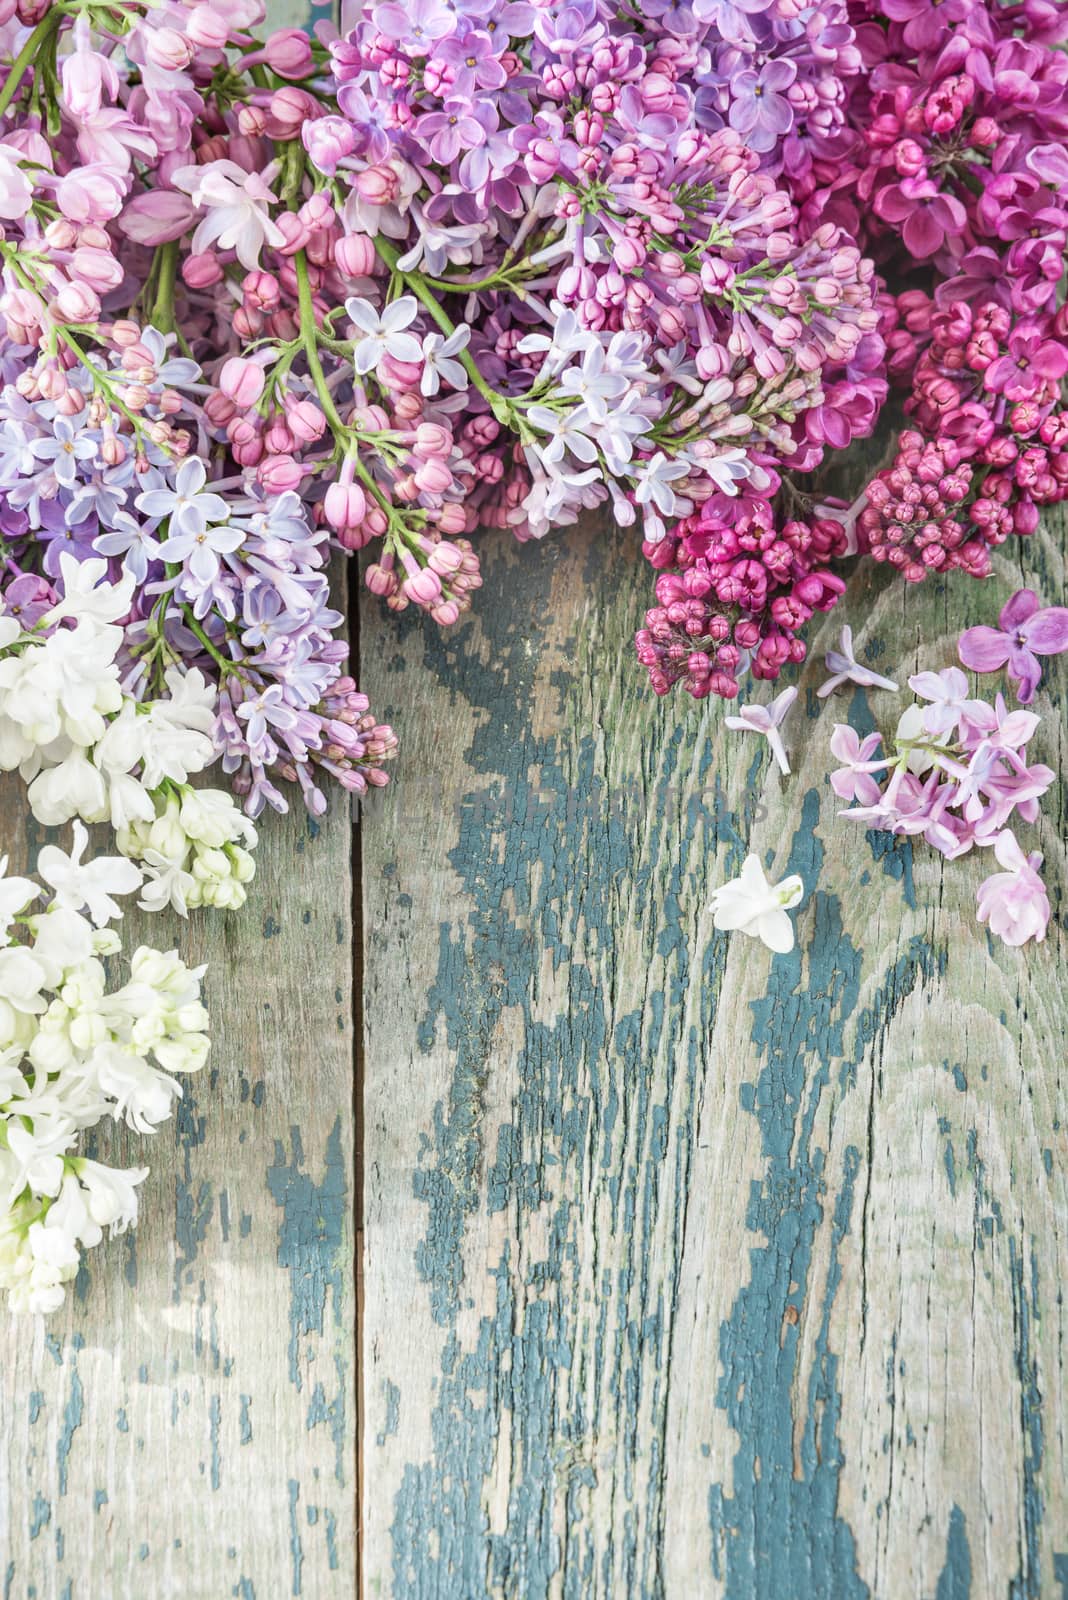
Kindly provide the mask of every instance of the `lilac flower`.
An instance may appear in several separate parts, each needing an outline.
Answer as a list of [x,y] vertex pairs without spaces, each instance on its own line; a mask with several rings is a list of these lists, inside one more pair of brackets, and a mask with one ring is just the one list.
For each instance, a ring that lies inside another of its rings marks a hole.
[[[243,531],[228,524],[206,525],[198,530],[179,524],[178,531],[172,532],[159,548],[160,559],[169,565],[184,564],[199,584],[213,584],[220,571],[219,556],[234,552],[241,546],[244,536]],[[176,526],[172,518],[171,527]]]
[[[174,488],[154,488],[137,495],[135,506],[153,518],[170,518],[170,538],[182,535],[196,536],[204,533],[209,524],[225,521],[229,508],[225,499],[215,493],[202,493],[207,479],[206,466],[200,457],[192,456],[182,462],[175,475]],[[164,560],[177,559],[165,554]]]
[[354,370],[361,375],[373,371],[386,354],[399,361],[418,363],[422,358],[422,348],[418,339],[405,331],[416,318],[419,308],[415,296],[405,295],[387,305],[380,314],[366,298],[354,297],[345,302],[345,311],[363,337],[356,342],[353,353]]
[[902,225],[902,237],[907,250],[918,259],[930,258],[944,246],[947,237],[955,237],[964,231],[968,219],[964,207],[954,195],[942,193],[930,179],[903,179],[878,191],[874,200],[874,208],[880,217],[891,224]]
[[45,437],[32,442],[29,448],[36,459],[52,463],[52,472],[58,484],[65,488],[72,488],[77,478],[78,462],[95,459],[98,452],[98,444],[95,438],[83,432],[77,433],[69,419],[59,414],[52,422],[52,437]]
[[425,335],[422,345],[423,372],[420,385],[423,396],[431,397],[438,394],[442,379],[455,390],[465,390],[468,386],[468,374],[462,363],[453,358],[467,347],[470,337],[470,328],[465,324],[460,324],[447,338],[436,332]]
[[397,42],[408,56],[428,55],[438,40],[444,38],[454,31],[457,21],[455,13],[441,0],[407,0],[402,4],[387,0],[387,3],[376,6],[373,13],[374,24],[380,33]]
[[856,661],[853,651],[852,628],[845,625],[841,631],[839,651],[829,650],[825,656],[825,663],[832,675],[817,691],[818,698],[825,698],[844,682],[850,682],[863,687],[881,688],[891,692],[898,692],[897,684]]
[[555,464],[563,460],[567,452],[585,464],[597,460],[597,447],[589,436],[591,421],[587,406],[556,409],[537,404],[530,406],[527,413],[530,423],[547,437],[547,442],[536,447],[538,456],[545,467],[555,475]]
[[831,788],[839,798],[867,807],[875,805],[881,793],[879,784],[871,774],[884,770],[889,764],[888,759],[873,759],[875,752],[881,745],[881,736],[877,731],[869,734],[862,740],[849,724],[836,724],[830,742],[830,752],[843,766],[830,775]]
[[730,125],[743,135],[752,149],[762,153],[771,149],[793,124],[793,109],[784,92],[790,87],[797,75],[793,62],[779,58],[767,62],[757,71],[750,69],[739,72],[731,81]]
[[991,930],[1009,946],[1019,947],[1031,939],[1044,940],[1051,913],[1048,897],[1038,870],[1043,858],[1037,851],[1025,856],[1012,832],[1006,829],[997,835],[993,845],[995,857],[1006,871],[990,875],[977,890],[978,921],[989,924]]
[[148,523],[136,519],[127,513],[120,511],[114,517],[111,530],[100,535],[94,540],[93,547],[98,553],[107,557],[121,557],[124,571],[132,576],[137,584],[143,584],[147,576],[149,563],[159,559],[161,550],[160,542],[155,539]]
[[272,684],[237,706],[237,717],[247,723],[247,737],[251,746],[261,745],[268,736],[268,727],[284,732],[296,727],[299,714],[284,703],[283,691],[280,685]]
[[1025,705],[1032,702],[1042,674],[1039,657],[1068,651],[1068,608],[1058,606],[1039,608],[1038,597],[1031,589],[1022,589],[1011,596],[999,615],[1000,628],[978,625],[960,634],[958,653],[963,664],[978,672],[990,672],[1007,665],[1009,679],[1016,686],[1018,702]]
[[781,772],[789,776],[790,767],[779,729],[798,695],[797,686],[789,686],[766,706],[760,705],[741,706],[737,715],[724,716],[724,725],[732,730],[751,731],[762,734],[766,738]]
[[804,885],[799,875],[790,875],[777,884],[770,883],[757,857],[751,854],[745,860],[740,875],[714,891],[710,903],[715,929],[722,931],[738,931],[758,938],[775,953],[789,953],[795,942],[794,926],[786,913],[798,905],[803,897]]
[[584,403],[592,420],[597,423],[604,423],[608,416],[608,401],[620,399],[628,387],[626,379],[617,373],[606,371],[604,348],[597,342],[585,351],[581,366],[570,366],[560,375],[559,386],[563,393],[575,396]]
[[936,737],[956,729],[961,716],[982,710],[981,703],[967,699],[968,683],[965,676],[958,668],[950,667],[938,672],[925,672],[909,676],[909,685],[919,697],[930,702],[923,712],[924,728]]
[[56,605],[56,592],[46,580],[25,572],[8,584],[0,597],[0,614],[16,618],[25,630],[33,629],[42,616]]
[[490,34],[473,28],[467,28],[462,35],[454,34],[445,40],[434,52],[435,61],[472,74],[475,85],[484,90],[499,90],[507,81],[507,74],[499,59],[500,49]]

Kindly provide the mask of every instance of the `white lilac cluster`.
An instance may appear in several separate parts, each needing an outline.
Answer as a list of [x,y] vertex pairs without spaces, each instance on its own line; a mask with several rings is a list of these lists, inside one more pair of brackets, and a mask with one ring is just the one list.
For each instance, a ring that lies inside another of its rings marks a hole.
[[83,863],[87,832],[77,821],[70,853],[50,844],[41,850],[37,867],[41,881],[7,874],[7,858],[0,859],[0,1284],[13,1311],[52,1312],[62,1304],[65,1284],[77,1275],[82,1251],[137,1221],[137,1190],[148,1168],[114,1169],[79,1154],[80,1136],[107,1116],[148,1134],[166,1120],[182,1090],[174,1074],[199,1070],[208,1055],[207,1016],[199,995],[203,968],[189,969],[177,954],[142,945],[130,956],[128,981],[109,994],[105,959],[120,954],[121,940],[108,924],[122,915],[114,896],[132,894],[142,883],[142,871],[124,857],[99,857]]
[[119,669],[125,634],[117,622],[128,613],[134,579],[129,573],[115,585],[106,581],[107,562],[62,556],[64,598],[27,631],[14,616],[0,615],[0,770],[20,770],[33,814],[44,826],[60,826],[76,818],[89,823],[109,821],[117,833],[120,850],[143,865],[143,908],[157,910],[170,905],[183,914],[197,905],[240,907],[254,870],[255,829],[225,790],[191,790],[187,780],[213,763],[217,689],[198,669],[184,670],[175,663],[164,673],[168,697],[140,702],[124,692]]

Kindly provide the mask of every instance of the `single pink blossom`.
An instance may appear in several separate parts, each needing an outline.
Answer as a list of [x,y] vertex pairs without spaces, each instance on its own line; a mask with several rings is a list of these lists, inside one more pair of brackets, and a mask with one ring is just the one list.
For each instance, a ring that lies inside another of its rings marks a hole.
[[1033,938],[1037,941],[1044,940],[1051,913],[1047,892],[1038,871],[1043,859],[1038,851],[1025,856],[1011,831],[1006,829],[999,833],[994,841],[994,854],[1005,871],[990,875],[977,890],[978,920],[989,924],[991,931],[1011,946],[1020,946]]
[[781,772],[789,776],[790,767],[779,729],[798,694],[797,686],[790,686],[767,705],[749,705],[740,707],[737,715],[724,716],[724,725],[732,730],[753,731],[765,735]]
[[1038,656],[1058,654],[1068,650],[1068,608],[1060,606],[1040,608],[1037,595],[1029,588],[1014,593],[999,614],[999,629],[981,625],[965,630],[958,641],[958,654],[963,664],[978,672],[990,672],[1007,665],[1009,679],[1016,686],[1019,703],[1028,705],[1033,699],[1043,671]]
[[849,724],[836,724],[830,742],[830,752],[843,766],[829,776],[833,791],[841,799],[855,802],[866,807],[875,804],[880,795],[880,785],[871,774],[885,769],[890,763],[885,759],[872,759],[881,742],[881,736],[877,731],[869,734],[862,740]]

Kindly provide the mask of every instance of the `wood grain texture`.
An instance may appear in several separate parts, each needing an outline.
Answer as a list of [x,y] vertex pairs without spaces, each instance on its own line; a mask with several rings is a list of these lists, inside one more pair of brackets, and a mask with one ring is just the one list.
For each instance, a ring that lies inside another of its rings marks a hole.
[[[847,619],[871,660],[895,677],[952,660],[957,629],[991,616],[1023,578],[1052,602],[1064,596],[1064,523],[1001,553],[995,581],[906,588],[882,570],[857,571],[838,612],[817,631],[789,731],[795,773],[781,780],[755,741],[723,731],[721,705],[653,701],[628,648],[651,585],[628,536],[602,526],[536,548],[485,537],[486,581],[473,619],[443,636],[417,619],[384,619],[369,601],[362,617],[363,687],[403,733],[400,779],[363,819],[365,1057],[364,1594],[402,1600],[637,1598],[1059,1600],[1068,1581],[1063,1284],[1068,1263],[1064,955],[1065,815],[1063,787],[1032,834],[1045,852],[1056,921],[1044,946],[1017,953],[992,942],[974,920],[974,892],[991,858],[952,862],[837,820],[826,776],[832,722],[892,727],[900,704],[887,694],[816,700],[823,654]],[[706,902],[748,850],[806,882],[797,951],[784,958],[712,930]],[[1064,771],[1064,670],[1052,670],[1037,754]]]
[[[348,1600],[354,1594],[354,1361],[350,821],[340,806],[317,829],[302,815],[267,818],[248,904],[238,913],[197,912],[189,920],[128,914],[123,931],[127,943],[177,944],[189,961],[210,961],[205,987],[214,1038],[208,1069],[190,1080],[176,1119],[147,1142],[104,1129],[96,1144],[103,1159],[150,1163],[138,1230],[92,1251],[64,1312],[49,1320],[0,1315],[0,1594],[10,1600],[276,1600],[289,1595]],[[0,787],[0,849],[29,860],[45,836],[25,824],[21,789],[9,778]]]

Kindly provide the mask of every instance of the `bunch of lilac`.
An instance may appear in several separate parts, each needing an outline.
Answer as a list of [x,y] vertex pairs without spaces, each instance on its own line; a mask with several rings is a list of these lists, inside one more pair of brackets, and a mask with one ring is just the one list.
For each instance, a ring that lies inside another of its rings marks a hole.
[[[285,783],[297,784],[312,812],[324,810],[327,774],[358,793],[387,780],[382,765],[396,747],[392,730],[378,723],[346,671],[341,612],[329,604],[328,533],[316,523],[309,471],[279,445],[256,461],[227,437],[219,372],[254,331],[233,314],[244,292],[233,280],[267,243],[286,238],[265,210],[274,201],[269,141],[240,135],[241,72],[250,91],[267,73],[278,89],[312,68],[312,44],[293,29],[275,33],[257,53],[246,30],[263,20],[262,4],[126,6],[91,14],[78,5],[0,7],[0,48],[14,60],[0,87],[0,265],[2,272],[0,362],[0,609],[37,629],[65,591],[61,551],[80,561],[106,559],[111,580],[131,579],[132,593],[119,660],[124,691],[146,707],[168,698],[176,675],[194,670],[215,687],[215,750],[249,813],[286,806]],[[326,426],[319,408],[301,405],[307,375],[287,388],[289,439],[313,443]],[[224,76],[236,55],[240,71],[234,84]],[[194,234],[223,248],[197,251]],[[288,133],[298,150],[299,117]]]
[[979,847],[992,847],[1002,870],[985,880],[978,892],[978,919],[1011,946],[1044,937],[1051,910],[1038,869],[1043,859],[1039,853],[1024,854],[1010,823],[1037,821],[1040,801],[1057,775],[1046,765],[1028,762],[1027,747],[1041,719],[1024,708],[1009,711],[1000,693],[993,703],[969,697],[968,679],[957,667],[920,673],[908,680],[918,698],[900,717],[891,743],[875,731],[861,739],[849,724],[836,724],[829,748],[841,765],[830,780],[836,795],[852,804],[839,814],[871,828],[906,837],[920,837],[950,860]]
[[[836,587],[777,498],[785,471],[810,471],[827,449],[870,432],[885,392],[871,268],[837,225],[799,228],[794,203],[772,174],[809,172],[813,149],[829,156],[845,125],[842,77],[860,64],[842,6],[825,15],[786,4],[644,8],[640,17],[608,3],[452,7],[427,3],[365,6],[351,32],[332,46],[341,117],[312,120],[302,136],[315,165],[333,179],[343,217],[360,219],[412,299],[409,331],[437,325],[455,366],[442,388],[466,384],[482,451],[464,499],[469,533],[481,522],[538,536],[607,498],[624,525],[641,519],[647,556],[665,573],[638,649],[659,692],[683,678],[692,692],[733,694],[746,664],[769,677],[802,652],[796,631]],[[685,542],[695,531],[717,537],[722,552],[707,588],[694,595]],[[680,604],[698,600],[701,617],[677,615]],[[358,307],[369,332],[376,305]],[[746,529],[760,522],[763,542],[754,544]]]
[[816,183],[803,211],[812,222],[833,218],[854,231],[899,293],[883,299],[889,375],[905,390],[910,423],[893,465],[877,475],[847,521],[860,549],[895,566],[909,582],[958,569],[982,578],[990,572],[990,550],[1009,536],[1033,533],[1043,508],[1068,497],[1068,420],[1062,382],[1068,372],[1068,326],[1059,291],[1068,232],[1068,59],[1060,47],[1068,35],[1064,7],[894,0],[881,8],[859,2],[850,8],[865,69],[848,83],[852,149],[812,170]]

